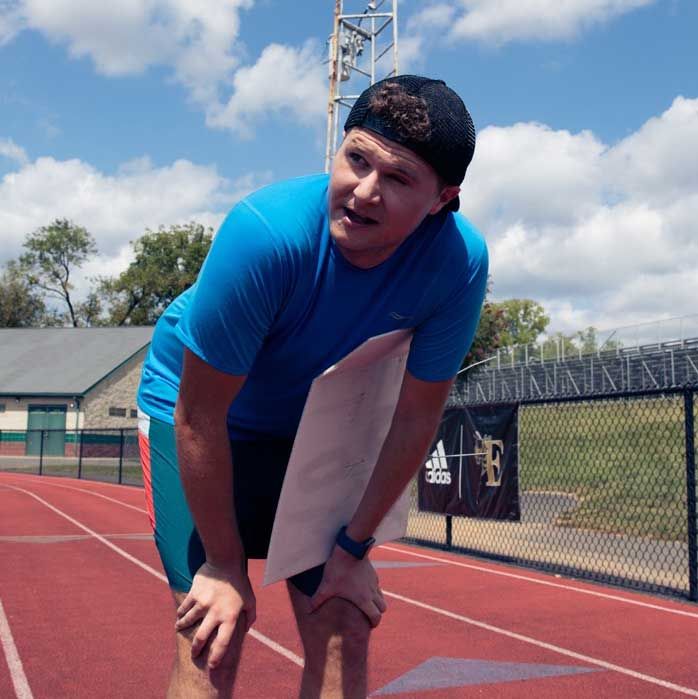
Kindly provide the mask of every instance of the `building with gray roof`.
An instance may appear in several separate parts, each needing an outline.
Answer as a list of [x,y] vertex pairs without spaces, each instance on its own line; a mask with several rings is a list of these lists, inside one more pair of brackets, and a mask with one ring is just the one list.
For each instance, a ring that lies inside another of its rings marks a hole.
[[[136,395],[142,364],[152,336],[153,327],[110,327],[106,328],[0,328],[0,432],[6,437],[8,433],[32,430],[62,430],[66,431],[95,428],[134,428],[137,424]],[[51,451],[60,450],[58,443],[51,445]]]

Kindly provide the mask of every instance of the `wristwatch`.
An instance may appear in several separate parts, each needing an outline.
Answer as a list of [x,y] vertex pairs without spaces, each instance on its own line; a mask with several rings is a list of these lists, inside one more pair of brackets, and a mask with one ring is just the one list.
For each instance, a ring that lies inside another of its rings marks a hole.
[[363,559],[370,548],[375,542],[375,538],[371,537],[362,542],[358,542],[350,538],[346,532],[347,527],[343,526],[339,531],[336,538],[336,544],[344,550],[359,560]]

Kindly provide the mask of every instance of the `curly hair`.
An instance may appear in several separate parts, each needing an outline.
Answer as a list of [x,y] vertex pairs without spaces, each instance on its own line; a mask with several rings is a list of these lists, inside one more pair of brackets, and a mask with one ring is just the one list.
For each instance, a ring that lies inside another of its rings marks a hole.
[[423,141],[429,138],[431,132],[431,128],[426,101],[422,98],[408,94],[400,84],[392,82],[388,82],[378,89],[372,97],[369,106],[370,111],[384,119],[404,138],[416,141]]

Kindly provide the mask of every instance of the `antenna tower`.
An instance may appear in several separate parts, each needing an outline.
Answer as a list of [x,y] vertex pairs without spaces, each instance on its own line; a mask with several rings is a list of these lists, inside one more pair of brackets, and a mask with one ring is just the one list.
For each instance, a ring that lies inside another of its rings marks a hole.
[[338,143],[339,131],[347,112],[364,89],[381,79],[398,74],[398,59],[397,0],[335,0],[334,29],[328,40],[329,91],[325,172],[329,172]]

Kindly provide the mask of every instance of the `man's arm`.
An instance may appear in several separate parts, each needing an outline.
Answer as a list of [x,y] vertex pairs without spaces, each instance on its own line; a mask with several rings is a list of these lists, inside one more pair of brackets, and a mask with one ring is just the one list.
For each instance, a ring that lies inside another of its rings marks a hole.
[[[347,528],[347,534],[356,541],[364,541],[370,537],[401,494],[422,463],[436,432],[451,385],[453,381],[429,382],[419,380],[406,371],[392,423],[366,490]],[[375,571],[368,559],[357,560],[336,545],[325,568],[322,582],[311,602],[311,610],[315,610],[332,597],[342,597],[352,602],[365,613],[372,626],[377,626],[386,607]]]
[[362,541],[372,536],[378,526],[422,464],[436,433],[453,380],[431,382],[419,380],[406,371],[393,420],[372,475],[362,499],[347,528],[347,533],[353,540]]
[[371,536],[422,464],[436,433],[453,380],[443,381],[420,381],[406,370],[392,423],[365,493],[347,527],[347,534],[356,541],[364,541]]
[[242,614],[247,628],[253,623],[256,613],[256,605],[245,567],[245,558],[234,512],[232,462],[226,419],[228,409],[247,377],[230,375],[216,370],[185,348],[179,395],[175,411],[175,429],[180,476],[192,517],[206,553],[206,561],[195,574],[191,590],[178,608],[176,628],[180,631],[201,621],[192,641],[192,654],[195,658],[204,649],[209,637],[213,637],[208,658],[209,668],[217,666],[225,654],[239,618]]
[[180,389],[175,411],[175,428],[180,476],[193,519],[207,555],[207,561],[216,567],[227,567],[245,559],[235,517],[232,494],[233,485],[232,460],[226,421],[229,406],[243,385],[246,377],[228,375],[215,369],[185,348]]

